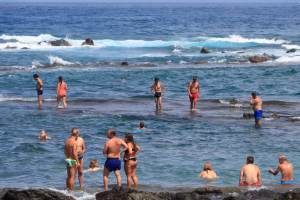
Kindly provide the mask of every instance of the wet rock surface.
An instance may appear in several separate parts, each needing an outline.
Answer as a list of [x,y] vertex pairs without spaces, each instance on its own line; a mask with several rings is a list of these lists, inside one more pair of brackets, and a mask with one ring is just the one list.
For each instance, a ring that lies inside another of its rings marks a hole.
[[81,46],[86,45],[90,45],[94,46],[94,43],[92,39],[90,38],[89,38],[84,41],[86,42],[83,42]]
[[73,197],[67,196],[61,193],[46,189],[31,189],[27,190],[18,191],[14,190],[8,190],[4,195],[2,198],[2,200],[75,200]]
[[4,48],[6,49],[17,49],[17,47],[10,47],[9,45]]
[[203,47],[200,52],[201,53],[213,53],[207,49],[208,48]]
[[252,56],[254,57],[249,58],[249,61],[252,63],[257,63],[269,61],[270,59],[266,57]]
[[208,64],[208,62],[202,61],[198,61],[194,64]]
[[48,42],[50,45],[55,46],[73,46],[67,41],[62,39],[60,40],[52,41]]
[[287,192],[277,196],[277,197],[274,198],[274,200],[300,200],[300,193],[295,192],[293,191],[289,191],[291,192]]
[[215,188],[199,188],[193,191],[193,192],[197,193],[201,195],[204,195],[212,193],[215,194],[220,194],[224,193],[219,189]]
[[130,64],[127,62],[122,62],[121,65],[126,66]]
[[286,52],[287,53],[292,53],[296,52],[296,49],[291,49]]
[[271,115],[270,114],[269,118],[280,118],[280,116],[276,113]]

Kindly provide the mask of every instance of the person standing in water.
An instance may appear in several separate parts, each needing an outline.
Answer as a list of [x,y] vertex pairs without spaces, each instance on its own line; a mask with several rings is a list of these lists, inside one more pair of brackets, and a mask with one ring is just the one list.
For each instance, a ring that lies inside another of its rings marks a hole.
[[59,107],[59,103],[62,97],[63,100],[63,103],[65,108],[67,107],[66,100],[66,94],[67,86],[65,82],[63,82],[63,78],[61,75],[59,78],[59,82],[57,84],[57,90],[56,94],[57,102],[57,107]]
[[280,171],[282,176],[281,180],[281,184],[294,184],[293,179],[293,166],[292,164],[287,162],[286,156],[283,155],[279,157],[279,161],[280,165],[279,164],[274,173],[270,167],[268,171],[268,172],[273,174],[275,177]]
[[43,85],[42,81],[38,76],[37,74],[34,74],[33,77],[37,82],[37,86],[36,87],[38,99],[40,109],[42,106],[42,99],[43,91],[42,87]]
[[126,133],[124,138],[126,143],[127,143],[128,148],[129,149],[125,151],[124,160],[124,168],[127,178],[127,186],[130,187],[133,179],[133,181],[135,186],[138,186],[138,179],[136,176],[136,172],[137,162],[136,155],[139,153],[140,149],[140,148],[134,141],[132,134],[128,133]]
[[250,99],[250,105],[254,106],[253,107],[255,122],[255,124],[259,125],[262,123],[260,122],[262,115],[263,111],[262,110],[262,103],[263,103],[261,98],[257,96],[256,92],[252,92],[252,95]]
[[68,139],[65,143],[65,148],[64,152],[66,156],[66,164],[68,177],[66,181],[67,188],[70,190],[73,190],[75,180],[77,169],[78,168],[80,168],[80,163],[78,159],[78,154],[77,147],[78,145],[77,140],[79,132],[80,131],[76,128],[72,128],[71,134],[71,138]]
[[78,147],[77,145],[78,158],[80,166],[79,168],[78,166],[78,178],[80,185],[80,187],[83,187],[83,154],[86,152],[85,145],[83,138],[79,137],[78,136],[77,141]]
[[[194,77],[192,82],[189,83],[188,88],[189,95],[190,99],[190,108],[192,109],[194,109],[192,108],[197,109],[197,100],[200,96],[200,86],[198,82],[197,83],[197,79],[198,78]],[[197,89],[199,94],[198,96],[197,94]]]
[[[155,101],[156,105],[156,110],[158,110],[158,104],[159,102],[160,110],[162,109],[162,96],[164,96],[165,90],[164,86],[159,82],[159,78],[156,77],[155,79],[155,83],[153,84],[152,84],[150,92],[154,94]],[[163,94],[161,94],[161,88],[163,88]],[[154,87],[154,91],[153,93],[153,89]]]

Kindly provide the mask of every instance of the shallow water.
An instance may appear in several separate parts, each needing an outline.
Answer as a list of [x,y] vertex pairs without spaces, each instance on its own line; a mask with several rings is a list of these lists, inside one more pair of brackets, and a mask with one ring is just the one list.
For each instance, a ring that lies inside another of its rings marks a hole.
[[[247,156],[253,156],[262,173],[262,183],[264,188],[270,188],[280,191],[285,189],[278,185],[281,175],[273,176],[266,172],[270,166],[273,170],[278,164],[278,157],[283,154],[294,164],[294,181],[297,187],[300,173],[297,169],[300,164],[298,160],[299,142],[299,123],[287,122],[288,118],[264,118],[260,127],[255,127],[253,118],[243,118],[243,113],[252,111],[249,102],[251,92],[255,90],[264,101],[263,109],[265,117],[274,114],[291,117],[299,114],[300,105],[298,101],[300,93],[297,88],[299,84],[299,52],[288,54],[284,53],[291,47],[299,48],[299,24],[294,16],[298,15],[299,5],[263,5],[118,5],[114,4],[82,5],[49,4],[33,5],[0,4],[2,11],[0,15],[2,29],[0,31],[0,97],[1,116],[0,125],[0,167],[0,188],[54,188],[65,192],[66,169],[64,159],[64,143],[69,136],[72,127],[77,127],[86,144],[87,152],[84,157],[84,168],[87,169],[90,160],[97,159],[101,168],[106,159],[102,153],[107,131],[112,128],[116,130],[118,137],[123,138],[125,133],[133,133],[135,141],[141,148],[138,158],[137,174],[141,190],[156,191],[175,191],[189,190],[209,184],[229,190],[237,190],[240,169],[246,162]],[[77,179],[72,195],[79,199],[94,199],[93,194],[103,190],[102,171],[84,173],[84,189],[80,189]],[[159,77],[166,89],[162,112],[156,112],[153,96],[149,91],[155,77]],[[187,86],[194,76],[198,77],[201,89],[201,97],[198,102],[198,111],[190,112]],[[68,86],[67,95],[68,109],[56,108],[55,92],[58,75],[63,77]],[[231,64],[229,60],[246,59],[253,55],[264,55],[275,60],[259,64]],[[220,178],[211,182],[197,177],[206,162],[210,162]],[[32,77],[36,72],[44,82],[43,108],[38,110],[35,86],[35,82]],[[74,46],[70,47],[58,47],[40,46],[36,43],[44,40],[49,41],[58,38],[66,38]],[[47,130],[48,136],[58,139],[44,142],[36,140],[42,129]],[[31,50],[4,50],[5,45],[29,46]],[[95,40],[95,47],[79,46],[88,36]],[[145,121],[147,131],[138,133],[134,131],[141,121]],[[215,53],[202,55],[198,53],[204,45]],[[116,178],[111,174],[109,178],[109,188],[116,185]],[[192,64],[199,60],[209,61],[209,64],[199,65]],[[122,184],[126,184],[124,171],[121,170]],[[128,61],[130,66],[120,66],[121,61]],[[220,54],[225,49],[229,54]],[[246,54],[235,54],[243,50]]]

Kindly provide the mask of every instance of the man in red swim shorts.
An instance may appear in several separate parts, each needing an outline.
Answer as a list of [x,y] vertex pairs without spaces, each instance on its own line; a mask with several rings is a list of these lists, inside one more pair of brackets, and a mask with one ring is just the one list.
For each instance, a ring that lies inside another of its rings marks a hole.
[[[196,83],[197,79],[198,78],[194,77],[192,82],[189,83],[188,89],[190,100],[190,107],[192,110],[194,106],[194,109],[197,109],[197,100],[200,96],[200,86],[198,82],[197,81]],[[197,91],[197,89],[199,94],[198,96]]]
[[[253,166],[254,160],[255,159],[251,156],[247,157],[246,163],[248,163],[242,167],[240,175],[239,184],[239,185],[252,186],[259,186],[261,183],[261,174],[259,169],[258,166],[254,165]],[[243,181],[243,177],[245,176],[245,181]]]

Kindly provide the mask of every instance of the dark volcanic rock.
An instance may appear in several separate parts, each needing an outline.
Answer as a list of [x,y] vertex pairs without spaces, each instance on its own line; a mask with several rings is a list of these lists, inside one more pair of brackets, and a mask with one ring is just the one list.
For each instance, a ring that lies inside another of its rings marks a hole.
[[276,113],[274,114],[269,116],[269,118],[280,118],[280,116]]
[[61,193],[45,189],[31,189],[27,190],[23,190],[21,191],[11,190],[7,191],[2,199],[3,200],[75,200],[73,197],[67,196]]
[[229,63],[246,63],[248,61],[240,60],[233,60],[229,61]]
[[[42,42],[37,43],[40,45],[41,45]],[[43,41],[43,43],[48,43],[45,41]]]
[[289,119],[288,122],[300,122],[300,119]]
[[254,57],[249,58],[249,61],[252,63],[257,63],[269,61],[270,59],[266,57],[252,56]]
[[228,53],[226,51],[222,51],[221,53]]
[[244,198],[236,197],[232,196],[228,196],[228,197],[223,198],[223,200],[247,200]]
[[108,191],[102,192],[96,194],[96,200],[118,200],[122,199],[125,194],[129,194],[135,191],[135,190],[130,189],[126,187],[122,187],[118,186],[119,187],[114,187],[113,189]]
[[194,64],[208,64],[208,62],[202,61],[198,61]]
[[236,52],[239,54],[243,54],[245,52]]
[[83,42],[81,46],[86,45],[93,45],[94,46],[93,40],[90,38],[89,38],[84,41],[86,42]]
[[10,47],[9,45],[4,48],[6,49],[17,49],[17,47]]
[[186,192],[184,193],[176,193],[174,198],[171,200],[210,200],[210,199],[204,196],[202,196],[194,192]]
[[129,65],[128,62],[122,62],[121,65]]
[[291,192],[287,192],[285,193],[280,195],[274,198],[276,199],[273,200],[300,200],[300,195],[299,193]]
[[244,112],[243,117],[254,117],[254,114],[252,113],[245,113]]
[[207,49],[204,47],[203,47],[200,52],[201,53],[213,53]]
[[53,41],[47,42],[53,46],[72,46],[69,42],[62,39],[60,40]]
[[20,48],[23,49],[31,49],[27,47],[22,47],[24,48]]
[[205,195],[209,193],[220,194],[224,193],[219,189],[213,188],[199,188],[193,191],[193,192],[197,193],[201,195]]
[[270,198],[272,199],[276,197],[279,193],[276,192],[272,190],[268,190],[264,189],[263,190],[255,191],[248,191],[243,194],[244,196],[249,198],[252,199],[258,199],[265,198],[270,199]]
[[287,53],[292,53],[296,52],[296,49],[291,49],[286,52]]

